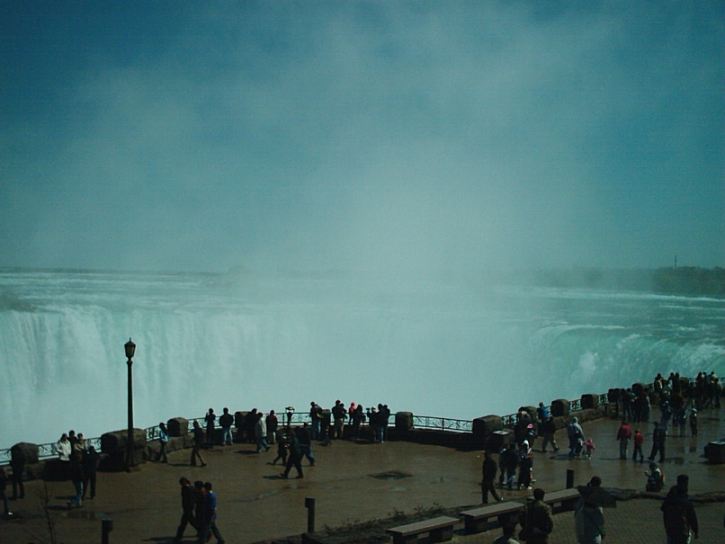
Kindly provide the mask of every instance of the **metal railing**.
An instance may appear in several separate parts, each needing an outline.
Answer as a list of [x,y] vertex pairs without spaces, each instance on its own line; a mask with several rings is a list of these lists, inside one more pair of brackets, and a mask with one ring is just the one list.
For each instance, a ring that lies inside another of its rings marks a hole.
[[[458,433],[472,432],[473,422],[469,420],[419,415],[413,415],[413,428],[434,429]],[[58,456],[56,442],[38,444],[38,460],[47,460]],[[291,425],[301,425],[305,423],[311,423],[309,412],[291,412]],[[144,428],[147,442],[158,440],[160,432],[158,425]],[[518,419],[516,414],[502,415],[503,427],[513,427]],[[11,458],[11,448],[0,449],[0,465],[7,465]],[[85,438],[87,445],[94,447],[97,451],[101,452],[101,437]],[[573,412],[581,410],[581,403],[580,399],[569,400],[569,411]],[[281,411],[277,412],[280,425],[287,425],[289,412]],[[196,420],[204,429],[205,423],[204,417],[188,418],[190,428]],[[606,394],[599,394],[599,405],[606,405],[608,401]],[[394,426],[394,417],[388,421],[388,426]]]
[[472,421],[431,416],[423,416],[413,415],[413,427],[415,428],[434,429],[455,432],[472,432]]

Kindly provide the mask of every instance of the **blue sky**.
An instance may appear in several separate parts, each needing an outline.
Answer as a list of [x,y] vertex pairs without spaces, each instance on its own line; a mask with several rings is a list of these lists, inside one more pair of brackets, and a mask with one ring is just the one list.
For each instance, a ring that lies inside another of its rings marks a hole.
[[0,266],[23,266],[163,270],[289,269],[420,270],[585,266],[650,267],[669,265],[676,254],[681,264],[725,267],[725,2],[444,2],[1,2],[0,26]]

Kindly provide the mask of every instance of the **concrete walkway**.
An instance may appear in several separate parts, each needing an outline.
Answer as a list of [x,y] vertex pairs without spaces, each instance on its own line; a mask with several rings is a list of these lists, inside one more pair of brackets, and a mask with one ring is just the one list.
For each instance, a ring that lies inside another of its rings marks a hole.
[[[47,482],[48,507],[43,509],[44,483],[27,482],[25,499],[10,503],[19,520],[0,520],[0,544],[12,544],[49,542],[46,509],[57,533],[57,541],[68,544],[100,542],[100,518],[104,513],[113,519],[112,543],[171,542],[180,516],[178,480],[180,476],[212,482],[219,498],[218,525],[228,544],[253,542],[302,533],[306,527],[305,496],[317,499],[317,530],[388,517],[398,510],[408,514],[437,505],[450,508],[477,505],[480,499],[481,452],[462,452],[442,447],[400,442],[367,445],[338,440],[328,447],[315,446],[316,467],[304,466],[305,479],[279,479],[280,468],[268,464],[275,456],[274,448],[267,453],[255,454],[253,445],[235,445],[204,452],[208,467],[188,467],[189,450],[171,453],[168,464],[146,463],[133,473],[98,473],[98,496],[77,509],[68,510],[66,504],[72,492],[71,482]],[[605,487],[644,490],[646,464],[618,460],[617,421],[604,419],[584,424],[585,432],[598,446],[591,460],[568,460],[564,448],[566,441],[562,431],[556,435],[562,449],[558,455],[536,453],[534,468],[535,485],[551,491],[565,487],[566,469],[575,469],[576,484],[585,484],[592,475],[600,475]],[[668,460],[663,465],[669,487],[680,472],[689,474],[691,495],[725,491],[725,465],[708,465],[701,456],[707,442],[725,437],[725,409],[701,411],[699,437],[667,437]],[[664,542],[658,500],[644,499],[619,502],[619,508],[606,510],[611,542],[644,543]],[[702,523],[700,543],[725,543],[723,524],[724,503],[709,503],[696,506]],[[573,542],[573,515],[565,513],[555,516],[556,528],[552,542]],[[453,539],[468,542],[490,542],[501,533],[497,530],[481,535],[465,537],[458,535]],[[528,491],[503,492],[506,498],[524,498]],[[646,429],[645,456],[649,453],[652,427]],[[185,542],[195,542],[189,528]]]

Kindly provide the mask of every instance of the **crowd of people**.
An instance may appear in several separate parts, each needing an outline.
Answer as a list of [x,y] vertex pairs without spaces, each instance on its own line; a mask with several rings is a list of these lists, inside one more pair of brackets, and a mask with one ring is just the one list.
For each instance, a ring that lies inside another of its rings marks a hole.
[[[666,461],[666,441],[668,430],[674,427],[679,430],[679,436],[685,436],[685,421],[689,422],[691,436],[697,436],[697,410],[720,407],[721,388],[716,374],[700,372],[694,381],[683,380],[674,372],[665,380],[659,373],[650,386],[619,390],[615,395],[616,412],[622,419],[616,434],[620,460],[629,460],[629,445],[632,443],[631,461],[643,463],[645,435],[640,428],[650,422],[652,404],[656,405],[660,413],[659,420],[652,422],[651,449],[649,456],[649,469],[646,473],[645,491],[660,493],[665,487],[665,475],[656,458],[662,463]],[[482,503],[487,504],[490,495],[495,501],[504,501],[493,485],[497,474],[500,488],[532,490],[535,440],[543,436],[541,452],[546,452],[549,445],[555,454],[559,449],[555,436],[556,425],[549,408],[541,402],[534,415],[522,407],[516,415],[513,430],[513,443],[500,448],[498,465],[488,450],[484,452],[481,483]],[[692,502],[688,496],[688,476],[681,473],[677,478],[677,484],[670,489],[661,506],[665,530],[669,543],[689,542],[692,535],[698,537],[697,517]],[[502,525],[502,536],[494,542],[501,544],[517,544],[515,529],[517,523],[521,525],[520,540],[529,543],[546,543],[553,527],[550,509],[544,501],[545,491],[536,487],[521,517],[504,519]],[[594,476],[585,488],[580,489],[581,497],[575,508],[576,539],[579,544],[600,544],[605,536],[602,503],[601,478]],[[573,416],[566,424],[569,459],[583,458],[590,459],[596,446],[591,438],[587,438],[577,416]]]
[[[226,406],[218,417],[211,407],[202,420],[193,420],[190,466],[206,466],[202,450],[239,443],[255,444],[257,454],[276,446],[276,455],[268,464],[284,466],[280,477],[286,479],[294,467],[297,478],[304,478],[302,460],[314,466],[313,442],[328,445],[339,439],[365,439],[382,444],[386,441],[391,412],[385,403],[367,409],[353,401],[347,406],[338,399],[328,410],[312,401],[308,413],[309,423],[291,426],[292,407],[288,407],[286,424],[280,422],[275,411],[263,412],[256,409],[232,415]],[[615,394],[616,413],[621,419],[616,435],[620,460],[644,463],[645,426],[653,425],[645,488],[647,492],[662,493],[666,480],[661,465],[666,459],[666,438],[676,430],[684,437],[687,421],[692,436],[698,436],[697,410],[720,407],[720,384],[715,373],[701,373],[691,382],[674,373],[665,379],[658,373],[651,385],[618,390]],[[498,452],[498,464],[489,450],[484,452],[481,483],[482,502],[504,501],[495,484],[502,489],[530,490],[533,498],[528,501],[523,514],[514,521],[502,524],[503,536],[495,542],[516,543],[515,525],[522,527],[517,537],[528,543],[547,542],[553,527],[553,519],[542,488],[534,488],[534,452],[537,439],[542,439],[540,451],[557,453],[560,449],[556,439],[557,422],[542,401],[536,410],[523,408],[515,416],[512,443],[504,445]],[[61,471],[73,484],[73,495],[68,506],[79,507],[85,499],[95,497],[99,454],[83,436],[72,431],[63,434],[55,445]],[[211,483],[198,481],[193,484],[187,478],[181,477],[182,514],[175,539],[180,542],[188,525],[197,530],[198,542],[207,542],[213,535],[219,543],[224,541],[216,524],[217,499]],[[662,511],[666,532],[671,542],[686,542],[683,535],[698,535],[697,517],[688,494],[688,478],[681,474],[662,502]],[[595,476],[581,492],[574,516],[578,544],[600,543],[605,536],[601,479]],[[12,515],[7,501],[23,499],[25,492],[23,483],[24,461],[21,453],[13,452],[9,473],[0,466],[0,494],[6,516]],[[578,416],[573,416],[565,423],[569,459],[591,459],[597,445],[586,435]],[[167,448],[171,436],[163,421],[158,428],[158,462],[168,463]],[[659,419],[652,421],[652,405],[659,410]],[[12,487],[12,498],[5,492],[10,483]]]
[[95,447],[87,442],[82,433],[76,434],[73,429],[67,433],[63,433],[55,446],[61,466],[61,473],[73,483],[74,494],[68,506],[79,507],[86,498],[94,499],[96,495],[96,477],[100,456]]
[[217,497],[210,482],[195,481],[193,485],[189,479],[183,476],[179,480],[180,488],[182,513],[175,537],[175,542],[181,542],[187,527],[191,526],[197,533],[197,543],[206,544],[213,535],[218,544],[223,544],[224,540],[216,523],[217,517]]

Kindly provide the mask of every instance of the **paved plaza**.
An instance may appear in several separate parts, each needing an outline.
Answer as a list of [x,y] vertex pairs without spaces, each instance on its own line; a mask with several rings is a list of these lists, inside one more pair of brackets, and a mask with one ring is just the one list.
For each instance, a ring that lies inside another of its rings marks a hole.
[[[257,542],[302,533],[306,527],[305,497],[315,497],[317,530],[390,517],[395,511],[410,514],[433,507],[456,508],[479,504],[480,496],[481,453],[403,442],[376,444],[336,441],[330,446],[315,445],[316,466],[310,467],[304,462],[304,479],[280,479],[281,468],[269,464],[276,454],[274,446],[268,453],[255,454],[253,444],[218,447],[205,453],[207,467],[189,467],[189,449],[169,454],[169,464],[146,463],[132,473],[99,473],[98,496],[72,511],[66,505],[73,491],[71,482],[27,482],[25,500],[10,502],[19,519],[10,521],[0,520],[0,544],[50,543],[46,511],[61,543],[68,544],[100,542],[101,519],[105,514],[113,520],[112,543],[163,543],[172,541],[180,517],[179,476],[212,482],[219,499],[218,524],[228,544]],[[536,452],[534,466],[535,485],[551,491],[565,487],[567,469],[575,470],[575,484],[585,484],[593,474],[602,477],[604,487],[644,491],[646,464],[618,460],[617,420],[603,419],[583,424],[586,435],[592,437],[597,447],[592,460],[569,460],[565,452],[566,438],[562,430],[556,434],[562,448],[557,455]],[[725,465],[711,465],[701,456],[707,442],[725,437],[724,409],[701,411],[699,436],[667,436],[667,459],[663,466],[669,488],[678,473],[689,474],[691,495],[725,493]],[[657,498],[644,498],[619,502],[617,507],[604,511],[609,531],[607,542],[644,543],[665,542]],[[696,505],[701,525],[700,543],[725,543],[725,502],[703,502]],[[552,543],[575,543],[572,513],[556,514]],[[479,535],[465,536],[458,531],[453,541],[489,543],[501,532],[497,529]],[[646,432],[645,455],[650,452],[652,424],[642,424],[641,429]],[[517,499],[527,496],[527,491],[504,491],[504,498]],[[189,528],[185,542],[196,541]],[[42,507],[46,488],[48,497],[47,508]]]

